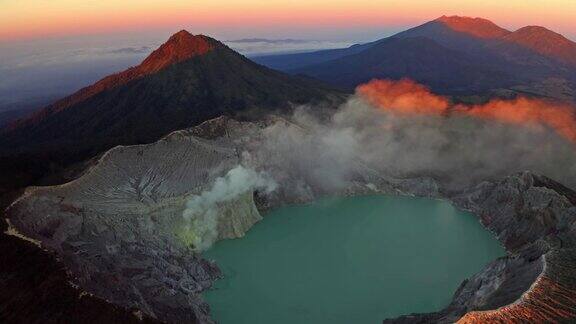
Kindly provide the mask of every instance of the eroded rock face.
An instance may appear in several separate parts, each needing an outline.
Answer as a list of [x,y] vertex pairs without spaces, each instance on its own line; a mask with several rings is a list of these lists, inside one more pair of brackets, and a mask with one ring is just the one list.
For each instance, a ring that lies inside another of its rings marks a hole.
[[449,306],[437,313],[425,314],[415,314],[384,321],[384,323],[426,323],[430,322],[445,323],[480,323],[567,322],[576,318],[576,261],[575,238],[576,207],[573,202],[573,191],[544,177],[525,172],[511,176],[499,181],[483,183],[450,199],[459,207],[476,213],[485,227],[493,232],[509,252],[508,256],[496,260],[489,264],[480,272],[462,283]]
[[[184,227],[182,213],[188,198],[206,189],[213,181],[238,163],[238,158],[233,148],[195,138],[174,135],[152,145],[115,148],[103,156],[97,165],[81,178],[61,186],[29,188],[24,195],[10,207],[8,212],[16,228],[25,235],[41,242],[44,247],[55,251],[60,255],[79,285],[84,289],[113,303],[131,308],[137,308],[158,319],[176,322],[209,322],[208,307],[199,296],[199,292],[208,288],[221,273],[215,265],[203,259],[187,245],[181,234]],[[218,225],[222,239],[240,236],[261,218],[250,194],[220,205],[221,221]]]
[[199,295],[221,275],[218,266],[206,260],[190,246],[183,213],[190,199],[210,189],[214,182],[239,165],[271,173],[279,186],[272,194],[245,192],[218,204],[217,240],[240,237],[261,218],[259,211],[285,204],[310,201],[325,195],[354,195],[371,193],[404,194],[451,199],[456,206],[476,213],[484,225],[496,235],[511,254],[489,264],[480,272],[462,283],[449,307],[437,313],[408,315],[385,322],[423,322],[481,321],[496,317],[520,321],[530,318],[557,320],[574,317],[574,240],[576,193],[546,178],[527,173],[516,174],[499,181],[485,182],[461,192],[443,190],[442,185],[431,178],[394,179],[376,166],[368,166],[359,161],[350,162],[345,186],[315,182],[312,175],[302,172],[297,160],[287,158],[281,148],[269,145],[267,128],[272,124],[300,130],[299,126],[278,118],[259,122],[239,122],[226,118],[217,118],[194,128],[175,132],[155,144],[115,148],[104,155],[98,163],[77,180],[60,186],[31,188],[6,211],[18,231],[59,254],[80,287],[117,305],[140,309],[148,315],[167,322],[190,322],[211,323],[208,306]]

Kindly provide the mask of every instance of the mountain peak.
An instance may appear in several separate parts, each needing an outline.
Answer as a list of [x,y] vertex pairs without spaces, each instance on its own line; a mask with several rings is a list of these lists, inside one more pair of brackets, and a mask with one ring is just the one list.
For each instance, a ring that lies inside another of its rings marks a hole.
[[502,37],[510,33],[509,31],[498,26],[489,20],[482,18],[477,18],[461,16],[443,16],[436,19],[435,21],[445,25],[456,31],[466,33],[479,38],[497,38]]
[[553,31],[541,26],[532,25],[530,26],[526,26],[519,29],[514,32],[513,34],[517,36],[521,35],[526,36],[532,36],[541,37],[543,36],[556,38],[561,39],[559,38],[565,39],[565,37]]
[[461,16],[455,15],[450,16],[446,15],[444,15],[436,19],[437,21],[450,22],[472,21],[477,21],[490,22],[489,20],[478,17]]
[[189,38],[195,36],[188,32],[188,31],[183,29],[174,34],[169,38],[173,39],[172,38],[178,39],[176,38]]
[[141,65],[148,73],[156,72],[172,64],[178,63],[194,57],[203,55],[211,51],[218,46],[218,42],[212,38],[202,35],[194,35],[185,30],[181,30],[173,35],[162,45],[143,61]]
[[218,41],[205,35],[193,35],[185,30],[181,30],[170,37],[167,41],[154,51],[139,65],[126,70],[106,77],[91,85],[80,90],[73,94],[58,101],[44,109],[39,111],[33,115],[27,120],[17,121],[6,127],[10,129],[19,127],[20,123],[31,122],[44,118],[44,115],[62,110],[74,105],[106,90],[114,88],[125,84],[148,75],[154,74],[171,65],[182,62],[195,57],[204,55],[218,47],[224,47],[224,45]]
[[534,51],[540,54],[556,59],[556,60],[576,66],[576,43],[559,34],[544,27],[538,26],[527,26],[519,29],[505,37],[504,40]]

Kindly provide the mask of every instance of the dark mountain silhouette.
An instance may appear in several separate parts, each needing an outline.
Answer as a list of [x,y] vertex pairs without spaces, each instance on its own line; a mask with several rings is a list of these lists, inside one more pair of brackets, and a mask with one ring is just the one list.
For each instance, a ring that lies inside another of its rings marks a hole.
[[[427,84],[436,91],[448,94],[469,94],[480,91],[488,91],[518,89],[540,95],[554,95],[549,84],[552,78],[554,84],[571,87],[576,81],[576,44],[560,35],[541,27],[526,27],[513,32],[500,27],[486,19],[452,16],[444,16],[384,39],[344,49],[328,50],[310,53],[257,58],[258,61],[294,74],[305,74],[341,87],[352,88],[361,83],[374,78],[393,78],[408,77]],[[576,88],[572,88],[564,97],[575,99]]]
[[455,91],[459,89],[478,92],[486,90],[486,84],[495,85],[506,85],[512,76],[483,65],[470,56],[462,52],[446,48],[435,41],[425,37],[413,37],[403,38],[397,37],[387,39],[372,47],[357,54],[351,55],[303,69],[302,72],[314,77],[325,80],[346,88],[351,88],[375,78],[386,78],[399,79],[407,76],[419,82],[427,84],[436,91],[441,93],[449,89]]
[[[476,50],[485,46],[487,42],[500,38],[510,33],[510,32],[485,19],[450,16],[452,17],[442,16],[442,17],[424,24],[392,36],[398,38],[421,37],[429,38],[446,47],[461,50]],[[363,44],[357,44],[347,48],[339,49],[323,50],[307,53],[275,55],[262,56],[253,58],[253,60],[259,63],[282,71],[293,72],[299,72],[307,67],[348,56],[357,54],[372,47],[384,43],[389,37],[375,41]]]
[[29,117],[12,123],[0,133],[0,168],[14,172],[3,172],[3,178],[10,177],[14,180],[0,179],[3,184],[16,182],[25,185],[66,165],[88,158],[113,146],[144,143],[153,141],[172,131],[196,125],[204,121],[224,114],[242,118],[253,118],[269,111],[287,109],[292,104],[316,103],[342,99],[342,93],[331,89],[311,80],[287,75],[256,64],[230,49],[218,41],[203,35],[194,36],[184,30],[173,36],[139,65],[114,75],[109,76],[33,114]]
[[[447,48],[465,53],[474,63],[482,65],[492,71],[498,71],[509,76],[507,86],[536,82],[549,77],[570,76],[565,66],[556,59],[549,55],[521,45],[516,42],[512,41],[520,30],[516,32],[510,32],[485,19],[453,16],[444,16],[437,19],[393,36],[402,38],[423,37],[430,39]],[[486,83],[487,88],[504,86],[500,83],[491,85]],[[546,34],[541,36],[543,41],[547,38]]]

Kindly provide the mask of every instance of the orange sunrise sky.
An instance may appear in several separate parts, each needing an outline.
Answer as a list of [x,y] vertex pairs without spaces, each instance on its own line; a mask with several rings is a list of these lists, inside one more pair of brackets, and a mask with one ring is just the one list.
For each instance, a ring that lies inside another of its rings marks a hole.
[[0,41],[42,38],[162,30],[175,30],[185,28],[194,32],[223,33],[232,30],[239,34],[260,36],[289,35],[291,31],[297,36],[305,36],[306,31],[321,30],[320,34],[328,38],[336,39],[342,30],[369,28],[399,28],[410,27],[444,15],[461,15],[487,18],[508,29],[514,29],[527,25],[542,25],[574,39],[576,35],[576,0],[550,0],[546,1],[524,0],[469,0],[465,1],[445,0],[362,0],[349,1],[335,0],[242,0],[199,1],[193,0],[30,0],[0,0]]

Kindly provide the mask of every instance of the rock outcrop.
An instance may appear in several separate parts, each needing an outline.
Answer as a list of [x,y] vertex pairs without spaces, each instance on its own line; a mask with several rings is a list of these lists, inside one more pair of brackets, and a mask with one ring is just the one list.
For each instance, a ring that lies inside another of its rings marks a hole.
[[499,181],[486,182],[451,198],[457,207],[469,210],[478,215],[483,225],[493,233],[509,252],[508,256],[495,260],[477,274],[462,283],[449,306],[438,313],[424,314],[414,314],[384,321],[384,323],[485,323],[512,323],[535,322],[558,323],[572,321],[576,318],[576,247],[575,242],[576,206],[574,202],[574,192],[560,184],[544,177],[525,172],[511,176]]
[[[198,293],[208,287],[221,275],[216,265],[204,260],[187,245],[181,234],[183,223],[182,212],[189,197],[198,194],[229,169],[238,163],[238,158],[233,148],[192,137],[184,137],[176,133],[153,145],[118,147],[106,153],[95,166],[79,179],[60,186],[31,188],[7,210],[14,226],[24,235],[41,242],[42,246],[59,254],[75,279],[75,283],[88,292],[127,308],[136,308],[153,317],[170,322],[210,322],[207,305],[203,303]],[[260,218],[251,195],[245,195],[233,201],[221,204],[222,221],[218,225],[222,238],[232,238],[240,236]]]

